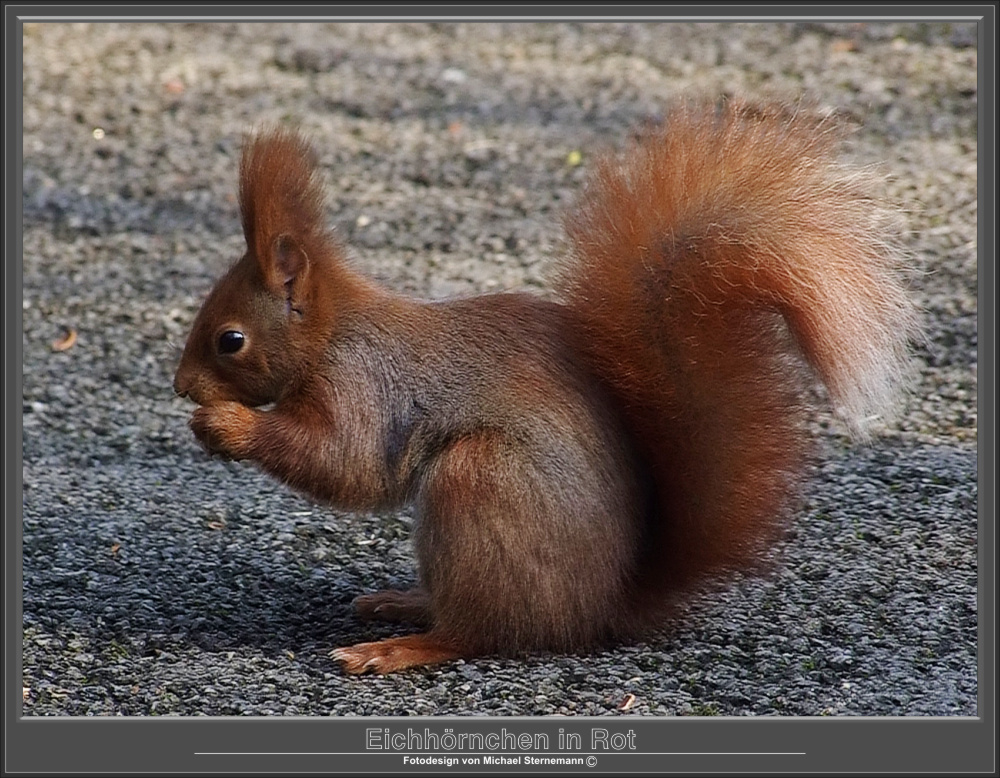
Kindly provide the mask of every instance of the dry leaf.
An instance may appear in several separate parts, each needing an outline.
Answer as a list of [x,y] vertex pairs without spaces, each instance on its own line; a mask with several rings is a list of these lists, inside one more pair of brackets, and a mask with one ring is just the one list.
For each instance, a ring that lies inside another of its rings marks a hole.
[[207,525],[210,528],[216,530],[221,530],[225,528],[226,524],[224,521],[209,521]]
[[625,698],[623,702],[619,705],[618,709],[624,711],[629,710],[634,704],[636,700],[636,695],[629,693]]
[[857,50],[857,45],[855,41],[850,39],[836,39],[831,44],[831,48],[832,52],[837,53],[851,52]]
[[73,347],[77,340],[77,334],[75,330],[71,328],[66,329],[63,337],[52,342],[51,346],[53,351],[60,352],[65,351]]
[[111,552],[114,556],[115,555],[117,554],[121,547],[122,546],[118,543],[113,543],[111,547]]
[[22,699],[23,701],[27,701],[30,695],[30,687],[23,687],[22,690]]

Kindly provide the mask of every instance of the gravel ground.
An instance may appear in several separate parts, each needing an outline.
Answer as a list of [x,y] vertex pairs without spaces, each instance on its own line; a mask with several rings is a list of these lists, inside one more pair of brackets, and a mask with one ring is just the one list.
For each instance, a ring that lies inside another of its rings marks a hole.
[[[634,694],[630,715],[977,715],[977,456],[976,52],[974,25],[293,24],[70,25],[26,25],[24,38],[23,543],[23,712],[28,715],[327,714],[611,714]],[[432,297],[494,289],[543,288],[550,261],[563,248],[558,216],[580,186],[595,152],[623,145],[631,129],[657,118],[669,97],[688,90],[809,95],[863,123],[846,154],[891,173],[891,193],[906,209],[907,242],[915,257],[914,294],[925,310],[928,339],[917,350],[918,376],[899,417],[869,449],[851,444],[824,414],[815,419],[824,450],[806,504],[775,556],[776,572],[764,579],[742,580],[699,602],[673,632],[596,654],[462,662],[386,677],[347,678],[326,655],[330,647],[393,634],[392,627],[361,624],[348,609],[354,595],[414,581],[407,517],[347,517],[310,503],[246,466],[207,459],[185,426],[193,406],[172,396],[171,380],[181,346],[203,294],[242,246],[234,194],[240,135],[258,122],[295,121],[316,139],[331,190],[330,214],[360,267],[394,288]],[[72,329],[76,345],[56,350]]]

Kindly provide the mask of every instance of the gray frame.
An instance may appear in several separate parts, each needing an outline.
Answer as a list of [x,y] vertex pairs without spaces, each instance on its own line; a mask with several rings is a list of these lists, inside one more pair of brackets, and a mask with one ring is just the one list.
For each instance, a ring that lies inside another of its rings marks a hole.
[[[980,359],[983,388],[980,397],[980,508],[979,589],[979,717],[950,719],[506,719],[502,720],[438,719],[317,720],[313,719],[95,720],[22,718],[15,690],[20,671],[21,441],[22,338],[18,296],[21,286],[22,149],[20,136],[22,19],[151,19],[256,17],[311,18],[351,15],[457,16],[567,18],[571,9],[523,6],[455,7],[289,6],[241,8],[197,6],[40,6],[11,4],[4,7],[6,72],[5,215],[9,227],[5,232],[5,425],[8,450],[4,467],[6,532],[5,618],[5,771],[12,773],[277,772],[378,773],[440,771],[441,765],[404,763],[404,750],[366,748],[367,729],[468,733],[544,733],[557,744],[560,731],[579,733],[586,744],[595,728],[635,745],[613,753],[584,748],[570,755],[597,756],[590,773],[711,772],[824,772],[989,773],[995,770],[994,524],[995,494],[989,473],[993,467],[994,267],[990,261],[980,263]],[[980,214],[995,212],[995,5],[934,6],[780,6],[738,7],[739,18],[750,20],[831,17],[857,19],[977,19],[979,24],[980,142]],[[573,8],[575,18],[731,18],[733,6],[637,6]],[[579,765],[526,764],[524,756],[567,755],[554,746],[545,754],[517,749],[521,763],[509,771],[579,772]],[[992,219],[979,222],[980,257],[995,256],[995,235]],[[479,772],[461,761],[452,769]],[[493,774],[506,770],[480,765]]]

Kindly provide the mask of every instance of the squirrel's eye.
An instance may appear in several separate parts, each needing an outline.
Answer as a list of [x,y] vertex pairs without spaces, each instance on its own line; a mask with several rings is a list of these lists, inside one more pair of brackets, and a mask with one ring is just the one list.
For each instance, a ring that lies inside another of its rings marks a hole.
[[245,337],[242,332],[234,330],[224,331],[219,337],[218,344],[219,353],[224,354],[233,354],[239,351],[243,346],[245,342]]

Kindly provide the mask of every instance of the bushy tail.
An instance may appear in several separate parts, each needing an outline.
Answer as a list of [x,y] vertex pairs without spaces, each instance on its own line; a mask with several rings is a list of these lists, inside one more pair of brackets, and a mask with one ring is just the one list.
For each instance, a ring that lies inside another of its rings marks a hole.
[[655,504],[649,527],[647,592],[682,588],[711,574],[748,565],[775,534],[793,505],[810,446],[804,423],[810,383],[817,374],[854,435],[864,437],[867,421],[886,412],[907,366],[908,341],[917,329],[914,311],[898,279],[898,252],[884,239],[887,211],[875,198],[868,174],[839,165],[832,156],[841,136],[834,121],[794,106],[732,102],[722,105],[685,103],[674,106],[663,129],[631,149],[624,158],[603,160],[566,227],[574,249],[561,274],[560,292],[580,317],[580,342],[597,371],[619,396],[628,423],[649,466]]

